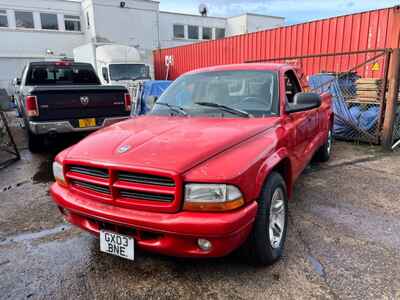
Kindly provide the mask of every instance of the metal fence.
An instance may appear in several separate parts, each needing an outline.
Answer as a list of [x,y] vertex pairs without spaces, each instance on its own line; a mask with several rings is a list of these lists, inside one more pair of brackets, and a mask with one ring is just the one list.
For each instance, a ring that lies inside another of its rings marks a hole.
[[393,131],[393,144],[392,149],[400,149],[400,92],[399,90],[398,96],[398,100],[396,110],[396,116]]
[[[360,51],[352,52],[279,58],[274,59],[262,60],[262,62],[274,62],[291,64],[297,67],[306,74],[314,74],[307,77],[310,85],[309,89],[316,92],[328,91],[332,94],[335,117],[334,133],[336,138],[345,140],[360,141],[378,144],[380,141],[381,130],[384,118],[390,50],[388,49],[378,49],[376,50]],[[300,75],[304,77],[307,75]]]
[[0,168],[3,168],[7,166],[11,163],[15,161],[20,159],[20,155],[8,124],[7,115],[5,111],[0,111]]

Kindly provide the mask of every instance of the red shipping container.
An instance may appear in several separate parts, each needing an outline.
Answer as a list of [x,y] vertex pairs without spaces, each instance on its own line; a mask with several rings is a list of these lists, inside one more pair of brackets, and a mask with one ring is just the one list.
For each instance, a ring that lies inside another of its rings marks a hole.
[[[399,7],[387,8],[325,19],[263,31],[230,37],[224,39],[197,43],[179,47],[157,50],[153,51],[154,59],[155,75],[157,79],[165,79],[166,75],[165,56],[172,56],[174,60],[169,72],[169,79],[175,79],[182,74],[193,69],[215,65],[238,63],[267,60],[282,61],[287,61],[287,58],[311,55],[342,53],[375,49],[399,48],[399,33],[393,33],[395,21],[399,23],[400,15]],[[350,55],[315,57],[302,61],[306,75],[323,71],[331,71],[342,72],[373,57],[374,52]],[[369,66],[363,66],[363,76],[375,76]],[[290,62],[296,64],[296,60]]]

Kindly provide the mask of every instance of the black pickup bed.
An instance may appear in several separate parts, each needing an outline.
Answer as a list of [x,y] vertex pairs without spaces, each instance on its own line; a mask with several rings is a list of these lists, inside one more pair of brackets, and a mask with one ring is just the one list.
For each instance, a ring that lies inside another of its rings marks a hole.
[[124,98],[127,91],[125,87],[119,86],[81,85],[75,86],[36,86],[30,87],[28,94],[37,97],[38,107],[40,112],[38,117],[31,118],[32,121],[43,121],[66,120],[84,118],[95,118],[127,116],[130,114],[125,110]]

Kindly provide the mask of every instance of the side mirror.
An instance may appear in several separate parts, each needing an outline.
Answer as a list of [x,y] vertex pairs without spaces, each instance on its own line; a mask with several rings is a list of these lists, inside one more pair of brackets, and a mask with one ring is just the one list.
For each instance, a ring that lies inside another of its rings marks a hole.
[[319,94],[315,93],[297,93],[294,98],[294,103],[289,103],[286,108],[286,112],[289,114],[297,112],[305,111],[317,108],[321,106],[321,98]]
[[103,67],[102,70],[102,75],[104,79],[108,84],[109,82],[108,69],[105,67]]
[[19,78],[14,78],[13,80],[13,84],[16,85],[21,85],[21,79]]

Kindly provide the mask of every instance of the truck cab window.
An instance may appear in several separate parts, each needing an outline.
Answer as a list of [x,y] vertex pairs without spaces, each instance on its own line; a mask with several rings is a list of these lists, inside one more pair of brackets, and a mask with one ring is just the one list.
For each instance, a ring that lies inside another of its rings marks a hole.
[[109,67],[110,79],[113,80],[117,81],[130,80],[135,80],[139,79],[150,78],[149,72],[149,68],[144,64],[110,64]]
[[34,64],[30,69],[27,75],[26,85],[52,85],[63,84],[67,85],[82,84],[95,85],[99,84],[98,78],[97,78],[95,73],[91,66],[87,66],[86,64],[78,65],[68,65],[46,64]]
[[297,93],[301,92],[301,89],[297,78],[293,71],[287,71],[284,76],[285,84],[286,99],[287,103],[293,103],[294,101],[294,97]]

